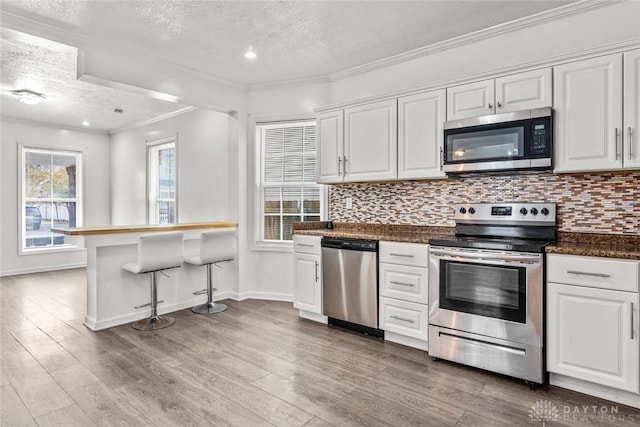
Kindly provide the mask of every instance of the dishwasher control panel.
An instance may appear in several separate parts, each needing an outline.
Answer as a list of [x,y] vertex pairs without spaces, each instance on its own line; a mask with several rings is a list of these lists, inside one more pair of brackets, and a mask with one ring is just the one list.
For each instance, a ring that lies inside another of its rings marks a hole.
[[324,237],[321,242],[321,246],[331,248],[360,251],[374,252],[378,252],[378,246],[379,242],[376,240],[358,239],[344,238]]

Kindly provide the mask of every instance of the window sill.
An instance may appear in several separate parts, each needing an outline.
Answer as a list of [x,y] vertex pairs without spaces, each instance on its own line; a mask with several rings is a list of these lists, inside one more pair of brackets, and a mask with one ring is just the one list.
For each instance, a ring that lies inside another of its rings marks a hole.
[[258,241],[254,242],[251,248],[252,251],[265,252],[279,252],[286,253],[284,252],[293,253],[293,241],[273,242]]
[[21,256],[38,255],[54,253],[75,252],[83,251],[87,250],[83,247],[75,245],[66,245],[63,247],[51,247],[41,248],[27,249],[21,248],[19,252],[20,257]]

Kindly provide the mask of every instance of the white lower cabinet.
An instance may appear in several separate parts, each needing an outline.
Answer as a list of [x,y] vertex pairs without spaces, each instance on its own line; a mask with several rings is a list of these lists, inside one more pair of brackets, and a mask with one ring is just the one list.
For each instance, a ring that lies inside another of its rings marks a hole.
[[296,235],[293,239],[294,243],[294,251],[293,255],[294,265],[294,298],[293,307],[299,309],[299,316],[302,317],[326,323],[326,318],[322,314],[322,276],[321,251],[320,244],[321,238],[314,236],[300,236]]
[[379,273],[379,328],[385,331],[385,340],[428,351],[428,245],[409,243],[387,242],[380,242],[379,251],[380,256]]
[[549,254],[547,261],[547,369],[551,374],[550,383],[639,407],[640,403],[640,341],[638,326],[638,309],[640,302],[638,291],[638,262],[587,257]]

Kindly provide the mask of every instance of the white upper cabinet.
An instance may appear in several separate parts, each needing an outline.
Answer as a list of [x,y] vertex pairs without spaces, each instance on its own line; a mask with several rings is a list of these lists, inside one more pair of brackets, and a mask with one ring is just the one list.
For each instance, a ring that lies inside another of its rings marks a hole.
[[494,114],[494,91],[495,81],[493,79],[452,87],[447,89],[447,120],[456,120],[487,115]]
[[403,179],[442,177],[446,176],[441,167],[441,151],[443,144],[443,124],[446,112],[446,91],[444,89],[398,98],[398,178]]
[[453,87],[447,89],[447,120],[456,120],[474,117],[552,106],[552,73],[550,67],[497,78]]
[[343,110],[339,110],[322,113],[317,115],[317,135],[319,143],[318,145],[317,180],[318,183],[337,183],[343,181],[343,168],[342,161],[344,146],[344,135]]
[[623,139],[625,143],[623,150],[624,157],[623,162],[623,167],[628,168],[640,168],[640,66],[640,49],[624,53],[624,108]]
[[559,172],[621,169],[623,156],[622,149],[622,54],[614,54],[561,65],[554,69],[555,94],[554,131],[555,171]]
[[345,181],[350,182],[372,181],[397,179],[397,99],[392,99],[344,109],[344,153],[342,164]]
[[495,101],[495,113],[504,113],[552,106],[552,73],[551,68],[537,70],[496,78],[495,91],[496,96]]

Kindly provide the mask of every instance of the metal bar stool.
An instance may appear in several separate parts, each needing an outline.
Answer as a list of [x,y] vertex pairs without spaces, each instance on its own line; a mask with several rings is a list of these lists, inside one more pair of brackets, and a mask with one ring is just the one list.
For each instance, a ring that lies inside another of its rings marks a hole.
[[218,290],[212,287],[212,265],[214,264],[218,267],[217,263],[227,261],[231,261],[235,258],[236,250],[236,228],[221,228],[201,233],[200,250],[198,255],[185,258],[185,263],[201,266],[206,264],[207,270],[207,288],[193,293],[196,295],[201,295],[205,293],[208,295],[207,303],[192,308],[193,312],[199,314],[209,314],[221,312],[227,309],[226,304],[216,303],[213,302],[213,292]]
[[156,274],[164,270],[183,266],[183,246],[184,233],[179,231],[144,234],[140,237],[138,247],[138,261],[122,264],[123,269],[133,273],[140,274],[150,273],[151,302],[134,308],[137,309],[150,306],[152,312],[148,318],[137,321],[132,324],[133,329],[144,331],[162,329],[170,326],[175,323],[175,319],[168,317],[162,317],[157,315],[157,304],[165,301],[157,301]]

